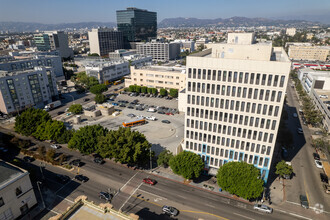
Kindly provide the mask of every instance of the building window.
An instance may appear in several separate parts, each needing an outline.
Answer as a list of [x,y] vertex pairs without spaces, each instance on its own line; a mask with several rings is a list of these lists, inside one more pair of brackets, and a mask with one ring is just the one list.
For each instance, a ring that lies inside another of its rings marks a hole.
[[16,190],[16,196],[20,196],[18,195],[22,194],[22,190],[21,187],[17,187]]

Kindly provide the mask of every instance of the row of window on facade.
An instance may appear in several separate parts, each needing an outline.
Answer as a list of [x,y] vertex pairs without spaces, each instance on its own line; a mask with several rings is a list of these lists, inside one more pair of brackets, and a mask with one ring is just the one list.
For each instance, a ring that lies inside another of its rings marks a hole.
[[[249,116],[245,116],[244,122],[243,119],[243,115],[241,115],[225,112],[220,112],[202,108],[187,107],[187,111],[186,112],[187,116],[190,116],[198,118],[203,118],[212,120],[216,120],[233,123],[238,123],[243,124],[241,123],[247,124],[248,119],[247,117]],[[246,108],[244,108],[245,104],[243,101],[241,104],[241,112],[251,113],[256,114],[261,114],[264,116],[269,115],[267,116],[272,116],[277,117],[279,114],[279,106],[277,106],[269,105],[263,104],[265,105],[253,103],[247,103]],[[226,109],[234,111],[239,111],[239,105],[235,105],[235,100],[234,102],[232,99],[230,107],[228,103],[228,105],[224,106],[226,108],[220,107],[222,109]],[[252,121],[253,121],[254,117],[251,117]],[[240,102],[236,101],[236,104]],[[250,124],[253,124],[253,122],[250,122]],[[242,103],[244,103],[244,107],[243,105]]]
[[[210,134],[203,133],[201,132],[191,131],[187,130],[185,135],[186,139],[189,139],[198,141],[202,141],[206,143],[210,143],[233,148],[235,147],[238,149],[244,150],[245,143],[245,141],[236,140],[232,138],[227,137],[222,137]],[[271,145],[274,140],[274,134],[265,132],[256,132],[252,134],[252,130],[243,129],[239,128],[240,132],[240,133],[237,132],[237,137],[241,137],[254,140],[262,141],[265,143],[269,142]],[[246,142],[247,143],[246,147],[248,151],[250,144],[250,143],[251,142]],[[233,135],[229,137],[235,137],[236,135]],[[250,149],[254,151],[254,148]],[[265,151],[260,152],[263,154],[264,152]],[[269,149],[270,151],[270,147],[269,145]],[[269,153],[268,150],[267,153]],[[255,144],[254,142],[253,145]]]
[[[186,141],[186,149],[189,150],[195,151],[197,153],[212,155],[224,158],[230,160],[239,161],[243,161],[252,164],[257,165],[260,167],[268,167],[269,162],[269,158],[259,157],[258,155],[248,154],[245,152],[238,152],[233,150],[207,146],[203,144],[199,144],[192,142]],[[206,163],[212,166],[219,167],[226,163],[225,162],[226,160],[210,157],[203,155]],[[211,158],[210,160],[208,159]]]
[[285,78],[285,76],[279,76],[279,75],[254,73],[231,71],[219,70],[201,69],[189,68],[188,71],[188,78],[191,79],[199,79],[217,81],[229,82],[251,84],[260,85],[264,85],[278,87],[276,86],[282,87],[284,86]]
[[[16,70],[20,68],[21,69],[29,68],[33,68],[34,67],[32,62],[28,62],[24,63],[16,64],[11,64],[11,68],[12,70]],[[42,65],[48,66],[52,66],[52,63],[50,59],[47,59],[45,63],[40,60],[37,61],[37,65],[40,66],[44,66]]]
[[275,90],[271,91],[271,90],[260,89],[254,88],[241,87],[220,85],[201,83],[192,82],[188,82],[188,86],[187,90],[193,92],[204,93],[224,96],[228,96],[242,98],[246,98],[258,100],[271,101],[275,101],[280,102],[282,95],[282,91],[277,91],[277,96]]

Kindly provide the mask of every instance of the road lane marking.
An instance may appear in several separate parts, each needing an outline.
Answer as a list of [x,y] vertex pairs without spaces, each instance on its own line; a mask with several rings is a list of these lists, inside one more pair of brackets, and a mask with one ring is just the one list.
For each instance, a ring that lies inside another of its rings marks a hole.
[[152,204],[157,206],[161,207],[163,206],[157,203],[152,202],[147,199],[142,198],[137,196],[132,195],[132,197],[139,199]]
[[313,219],[302,216],[294,213],[290,213],[289,211],[288,215],[289,214],[296,217],[305,219],[309,220],[313,220]]
[[285,211],[280,209],[276,209],[276,211],[279,211],[283,213],[288,213]]
[[301,204],[299,203],[289,201],[285,201],[287,202],[295,205],[301,206]]
[[122,189],[134,178],[140,171],[139,171],[131,177],[120,189],[121,190]]
[[220,219],[226,220],[230,220],[226,218],[221,216],[216,215],[211,213],[198,211],[184,210],[179,210],[179,212],[187,212],[194,213],[203,214],[210,215],[216,217]]
[[153,193],[148,192],[141,189],[138,189],[138,191],[140,191],[154,196],[158,198],[161,198],[167,200],[167,198],[157,195]]
[[210,204],[206,203],[206,205],[212,207],[212,208],[216,208],[216,207]]
[[65,184],[59,189],[54,193],[56,194],[61,190],[73,180],[75,178],[71,178],[73,179],[69,179],[71,180],[69,181]]
[[232,213],[234,214],[241,217],[252,220],[256,220],[254,219],[243,215],[236,213]]
[[58,215],[60,214],[62,214],[51,209],[47,208],[47,210],[54,213]]
[[75,202],[68,199],[61,196],[57,195],[58,197],[71,203],[73,203]]
[[122,210],[123,207],[132,196],[132,195],[136,194],[135,193],[143,183],[143,181],[130,195],[120,208],[119,210]]

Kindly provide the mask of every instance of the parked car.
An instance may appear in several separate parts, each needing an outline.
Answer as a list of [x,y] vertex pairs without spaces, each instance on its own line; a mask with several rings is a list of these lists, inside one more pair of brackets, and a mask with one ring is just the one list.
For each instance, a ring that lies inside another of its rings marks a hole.
[[255,204],[253,209],[261,212],[269,213],[269,214],[273,212],[273,209],[265,205],[259,204]]
[[320,160],[320,157],[318,153],[313,153],[313,158],[316,160]]
[[95,157],[93,161],[95,163],[99,164],[103,164],[104,162],[104,160],[100,157]]
[[161,111],[156,112],[159,114],[165,114],[165,112]]
[[77,175],[76,174],[75,179],[82,182],[83,183],[88,181],[89,179],[89,178],[83,175]]
[[86,102],[90,100],[89,98],[84,98],[83,101]]
[[324,173],[320,173],[320,177],[321,181],[327,184],[328,184],[328,176],[325,174]]
[[288,156],[288,152],[286,148],[282,147],[282,156],[283,158],[287,158]]
[[170,206],[166,206],[166,205],[162,207],[162,212],[171,216],[175,216],[178,215],[179,211],[175,208]]
[[124,104],[120,104],[119,107],[126,107],[126,105]]
[[323,167],[322,163],[320,162],[322,161],[316,160],[315,159],[315,163],[316,167],[322,169]]
[[153,121],[157,120],[157,118],[153,116],[147,116],[146,119],[149,120]]
[[61,147],[59,145],[53,144],[49,146],[54,149],[59,149]]
[[143,181],[144,183],[152,185],[154,185],[158,182],[156,180],[149,178],[144,178]]
[[133,117],[137,116],[133,114],[128,114],[127,116],[132,118]]
[[322,135],[323,134],[322,131],[317,131],[313,134],[318,135]]
[[114,102],[111,104],[114,106],[119,106],[119,104]]
[[162,120],[161,122],[164,123],[169,124],[172,123],[168,120]]
[[126,108],[130,109],[134,109],[135,108],[131,105],[130,105]]
[[56,113],[58,114],[56,115],[60,115],[66,113],[62,111],[60,111]]
[[56,180],[61,183],[63,184],[67,183],[70,179],[70,177],[66,175],[57,174],[56,176]]
[[102,199],[107,200],[105,201],[110,202],[113,197],[113,195],[107,192],[102,192],[102,190],[99,194],[99,198]]
[[301,205],[303,208],[308,209],[309,207],[309,203],[307,197],[304,195],[300,195],[300,201]]
[[34,161],[35,159],[32,157],[26,156],[24,158],[23,156],[23,160],[26,162],[30,162],[29,163]]
[[293,117],[296,118],[298,117],[297,113],[293,113]]
[[80,159],[76,159],[72,161],[68,164],[73,165],[79,167],[81,167],[83,163],[82,163]]
[[301,128],[297,128],[298,135],[299,134],[303,134],[303,129]]

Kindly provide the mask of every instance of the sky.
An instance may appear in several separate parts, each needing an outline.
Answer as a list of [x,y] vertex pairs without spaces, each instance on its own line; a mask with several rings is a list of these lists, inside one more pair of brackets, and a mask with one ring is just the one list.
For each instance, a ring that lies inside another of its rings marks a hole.
[[275,18],[302,16],[308,15],[313,16],[330,14],[330,0],[0,0],[0,21],[33,22],[49,24],[85,22],[93,21],[102,22],[116,22],[116,10],[122,10],[128,7],[135,7],[152,11],[157,12],[158,22],[166,18],[184,17],[205,18],[211,19],[218,18],[227,18],[235,16]]

